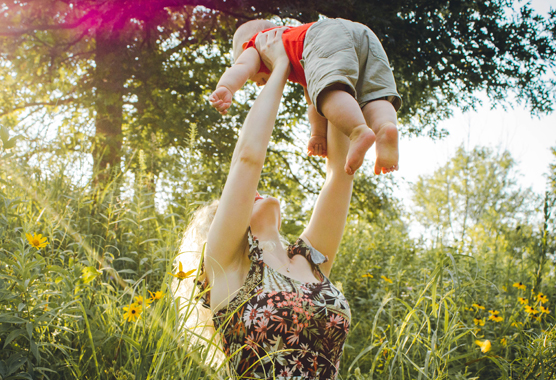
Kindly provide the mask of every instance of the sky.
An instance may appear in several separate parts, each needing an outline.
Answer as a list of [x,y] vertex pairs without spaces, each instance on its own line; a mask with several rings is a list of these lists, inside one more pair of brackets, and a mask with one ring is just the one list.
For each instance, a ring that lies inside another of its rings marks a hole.
[[[556,112],[540,117],[532,117],[526,108],[516,105],[512,110],[499,108],[492,110],[488,101],[475,111],[463,113],[456,110],[453,117],[440,123],[440,127],[449,131],[449,136],[435,142],[428,137],[409,138],[405,137],[400,138],[400,169],[395,175],[400,186],[393,194],[407,206],[411,207],[409,187],[421,176],[431,174],[446,163],[454,154],[457,148],[463,145],[467,150],[471,150],[476,146],[488,146],[499,152],[508,150],[516,161],[520,184],[524,187],[530,187],[537,193],[542,194],[546,189],[546,175],[549,163],[556,163],[556,159],[551,153],[550,147],[556,147]],[[556,0],[531,0],[531,6],[539,13],[546,16],[551,8],[556,9]]]

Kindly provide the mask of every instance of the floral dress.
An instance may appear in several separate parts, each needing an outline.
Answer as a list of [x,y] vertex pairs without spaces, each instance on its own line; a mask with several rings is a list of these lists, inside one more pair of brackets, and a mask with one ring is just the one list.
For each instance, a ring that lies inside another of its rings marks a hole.
[[[214,313],[213,319],[216,329],[221,333],[224,352],[229,359],[231,369],[235,376],[247,379],[271,378],[280,379],[336,379],[344,345],[349,329],[351,316],[348,303],[343,294],[324,276],[315,262],[327,261],[321,253],[306,244],[301,238],[288,247],[288,257],[298,254],[305,256],[313,267],[316,275],[322,281],[315,283],[305,283],[288,277],[276,271],[264,263],[261,249],[258,241],[248,230],[249,255],[251,265],[244,285],[227,306]],[[206,292],[203,300],[206,307],[210,305],[209,297],[211,293]],[[206,288],[207,282],[198,284],[202,290]]]

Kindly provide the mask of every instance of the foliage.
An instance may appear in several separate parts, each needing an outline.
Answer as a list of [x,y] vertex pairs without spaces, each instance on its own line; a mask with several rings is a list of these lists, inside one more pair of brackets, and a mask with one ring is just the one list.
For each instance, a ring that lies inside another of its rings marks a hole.
[[[187,316],[191,301],[175,299],[168,285],[179,238],[199,197],[187,191],[178,200],[167,200],[165,212],[153,205],[148,167],[141,164],[138,178],[124,182],[126,191],[94,194],[87,183],[82,188],[73,184],[64,166],[42,171],[4,156],[0,160],[0,374],[2,379],[29,378],[137,379],[160,378],[198,379],[225,376],[222,370],[213,372],[211,351],[187,344],[190,336],[177,312],[182,309]],[[392,204],[369,220],[364,213],[352,212],[331,278],[351,302],[352,324],[341,365],[341,378],[350,379],[453,379],[497,379],[553,377],[555,333],[553,316],[555,299],[553,203],[548,203],[539,216],[545,223],[504,214],[497,223],[503,234],[475,234],[472,246],[459,246],[446,239],[432,243],[425,234],[417,241],[409,235],[405,212],[386,188],[384,194]],[[472,159],[481,151],[481,164],[465,166],[471,177],[480,178],[493,161],[511,162],[511,157],[484,149],[468,152],[461,150],[439,173],[443,173],[465,157]],[[490,187],[454,187],[453,195],[487,199],[484,210],[494,210],[499,199],[490,193]],[[518,187],[503,178],[513,178],[514,172],[500,169],[486,178],[500,184],[498,194],[520,193]],[[423,187],[432,189],[442,180],[435,176],[420,179]],[[470,218],[468,228],[472,231],[483,229],[484,218]],[[26,235],[43,234],[48,244],[31,243]],[[543,202],[530,198],[541,211]],[[443,204],[438,207],[459,207],[457,203]],[[183,152],[183,160],[195,158]]]
[[413,187],[413,199],[416,206],[413,214],[421,224],[428,229],[433,238],[433,244],[455,245],[465,253],[477,249],[476,239],[478,234],[499,235],[502,240],[507,228],[514,230],[530,217],[533,196],[530,190],[523,190],[518,187],[515,172],[515,163],[507,151],[496,155],[490,148],[478,147],[467,153],[461,146],[446,165],[438,169],[430,176],[421,177]]
[[[510,202],[523,192],[509,179],[515,176],[508,153],[496,154],[489,149],[477,148],[469,153],[460,148],[452,159],[431,176],[420,178],[414,189],[415,215],[434,233],[422,235],[421,244],[408,236],[407,229],[399,220],[387,220],[369,225],[353,219],[348,228],[331,278],[343,289],[350,302],[353,324],[344,353],[342,371],[347,378],[360,379],[478,379],[534,378],[542,374],[549,379],[555,375],[553,300],[554,296],[554,228],[545,223],[535,223],[533,218],[522,218],[519,212],[524,212],[528,206],[521,200],[508,208],[515,207],[511,213],[499,207],[501,202]],[[473,210],[473,205],[481,204],[467,223],[471,238],[467,245],[454,244],[452,239],[436,239],[436,232],[448,228],[438,216],[451,214],[455,222],[462,223],[462,204]],[[546,204],[543,212],[536,211],[541,220],[550,221],[554,204]],[[437,190],[450,187],[452,202],[448,202]],[[529,195],[529,200],[541,211],[543,202]],[[463,179],[471,180],[468,186],[458,186]],[[486,229],[487,224],[495,222],[495,228]],[[456,168],[461,162],[468,162],[465,166]],[[433,212],[434,206],[444,212]],[[455,201],[467,198],[467,203]],[[486,348],[483,353],[479,344]]]
[[[174,203],[163,216],[157,213],[140,187],[135,187],[135,195],[128,199],[117,199],[108,193],[100,196],[73,185],[62,167],[57,176],[49,176],[23,165],[0,159],[0,243],[0,379],[57,379],[71,378],[94,379],[116,379],[179,378],[196,379],[211,373],[209,352],[189,345],[189,336],[179,312],[187,314],[192,304],[175,299],[168,285],[171,266],[177,247],[177,237],[187,222],[187,206]],[[26,233],[42,233],[48,244],[38,249],[25,238]],[[134,324],[128,316],[134,309],[139,318]]]
[[[554,13],[547,19],[535,14],[527,4],[518,9],[519,3],[511,0],[483,1],[432,1],[390,2],[354,0],[347,7],[335,1],[290,1],[285,7],[282,1],[210,1],[168,0],[124,2],[110,1],[98,4],[82,0],[74,0],[68,3],[50,0],[38,3],[13,0],[3,8],[6,25],[0,32],[7,47],[19,47],[8,58],[28,89],[42,78],[53,84],[67,74],[74,77],[50,96],[59,99],[44,99],[49,86],[11,100],[7,96],[3,110],[10,111],[17,108],[43,104],[55,106],[68,102],[92,100],[90,91],[93,87],[102,88],[103,74],[100,70],[91,70],[91,59],[99,63],[99,53],[105,48],[102,43],[109,42],[122,65],[113,65],[109,77],[120,84],[116,92],[123,95],[138,91],[148,97],[133,104],[138,112],[146,112],[150,120],[156,120],[164,108],[148,109],[151,104],[164,102],[164,94],[168,89],[166,66],[177,56],[185,57],[197,49],[207,53],[216,45],[218,59],[207,59],[196,72],[209,73],[195,78],[213,80],[229,62],[223,62],[223,51],[228,50],[233,24],[257,17],[267,18],[274,15],[284,19],[296,19],[303,22],[315,21],[319,15],[345,18],[366,24],[376,32],[388,52],[405,105],[400,115],[408,132],[419,133],[425,130],[433,136],[443,132],[436,129],[436,121],[451,115],[452,107],[472,108],[477,101],[474,92],[486,89],[491,99],[503,104],[509,92],[515,92],[518,100],[529,105],[534,114],[551,111],[555,99],[550,89],[555,85],[546,75],[554,65],[556,50],[553,33],[555,25]],[[179,75],[176,87],[186,87],[189,78]],[[214,11],[193,11],[191,7],[199,5]],[[114,47],[119,40],[128,50],[120,51]],[[81,98],[80,89],[88,89],[88,100]],[[84,65],[82,69],[72,73],[66,68]],[[13,91],[21,92],[12,79]],[[177,91],[179,95],[187,97],[189,92]],[[211,40],[217,43],[204,49]],[[40,95],[31,101],[30,94]]]

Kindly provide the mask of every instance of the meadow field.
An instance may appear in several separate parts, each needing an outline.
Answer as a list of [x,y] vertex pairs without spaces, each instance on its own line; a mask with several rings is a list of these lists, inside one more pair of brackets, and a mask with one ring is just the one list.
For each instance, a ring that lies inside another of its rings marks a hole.
[[[552,113],[556,104],[556,10],[537,11],[530,2],[514,0],[348,0],[8,0],[0,3],[0,380],[65,380],[227,379],[232,377],[218,344],[218,332],[212,333],[198,318],[198,299],[193,291],[180,291],[195,280],[198,272],[175,265],[182,237],[195,210],[220,198],[243,122],[261,89],[249,80],[235,95],[228,113],[222,116],[207,102],[225,71],[234,64],[232,49],[234,32],[245,22],[261,17],[279,26],[306,24],[327,18],[344,18],[368,25],[379,39],[392,71],[403,104],[397,112],[399,140],[421,137],[437,141],[458,128],[449,122],[455,113],[472,111],[484,106],[525,109],[534,118]],[[415,181],[403,201],[393,195],[404,182],[402,172],[376,176],[370,154],[356,174],[345,233],[330,278],[349,300],[352,319],[340,366],[339,380],[412,380],[467,379],[556,380],[556,240],[556,146],[550,162],[535,162],[546,174],[546,190],[539,194],[522,185],[514,156],[484,145],[456,149],[446,163]],[[326,160],[306,154],[311,129],[303,86],[290,82],[285,88],[257,190],[281,200],[282,235],[295,242],[309,221],[311,210],[325,180]],[[507,122],[518,125],[515,140],[528,133],[547,142],[551,138],[513,120]],[[409,158],[420,165],[432,165],[417,153]],[[381,46],[372,46],[369,57]]]
[[[555,299],[553,189],[541,197],[518,187],[512,179],[513,161],[507,154],[497,155],[485,148],[467,152],[461,149],[447,165],[414,185],[414,210],[402,210],[394,198],[368,221],[368,215],[352,211],[331,280],[344,291],[352,309],[352,325],[342,361],[341,379],[554,379],[556,368],[554,313]],[[43,171],[12,159],[5,150],[0,161],[0,379],[174,379],[227,378],[225,364],[207,347],[217,344],[214,336],[200,344],[193,330],[185,325],[197,301],[191,297],[176,298],[170,284],[178,270],[172,264],[191,213],[201,202],[186,198],[159,206],[148,189],[149,175],[144,166],[138,172],[135,181],[99,192],[89,184],[81,187],[73,183],[62,168]],[[426,227],[420,239],[409,238],[407,222],[411,218]]]

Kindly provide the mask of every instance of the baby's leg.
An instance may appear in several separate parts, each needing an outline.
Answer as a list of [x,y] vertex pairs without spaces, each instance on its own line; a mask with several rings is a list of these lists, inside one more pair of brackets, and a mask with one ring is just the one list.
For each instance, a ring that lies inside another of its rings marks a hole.
[[325,89],[319,94],[318,103],[323,114],[329,121],[347,136],[350,138],[350,143],[345,166],[346,173],[353,175],[358,168],[362,165],[367,150],[372,146],[375,141],[375,133],[368,127],[364,116],[360,108],[358,103],[352,95],[343,90],[344,85],[335,85]]
[[308,156],[314,156],[327,157],[327,134],[328,120],[316,112],[314,105],[310,104],[308,107],[308,115],[311,128],[311,136],[308,145]]
[[398,161],[399,157],[398,148],[398,136],[396,112],[394,106],[389,102],[385,100],[376,100],[368,103],[363,107],[363,113],[367,123],[376,135],[376,152],[377,156],[375,164],[375,174],[386,173],[398,170]]

